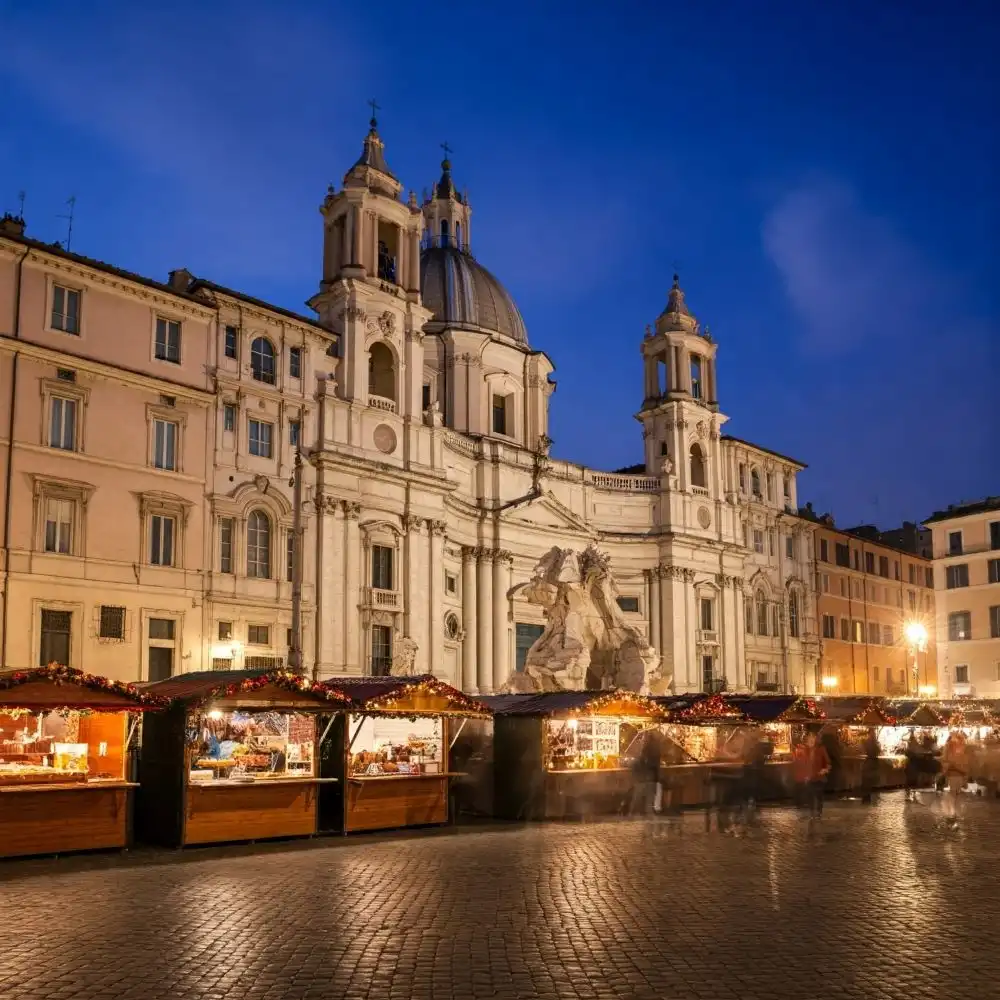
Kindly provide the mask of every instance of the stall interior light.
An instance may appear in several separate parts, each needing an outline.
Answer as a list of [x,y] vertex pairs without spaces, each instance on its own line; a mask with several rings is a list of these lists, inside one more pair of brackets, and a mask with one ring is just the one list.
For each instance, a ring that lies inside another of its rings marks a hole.
[[924,685],[919,687],[918,695],[925,697],[933,697],[937,691],[934,685]]
[[834,676],[824,676],[821,682],[823,687],[828,690],[835,688],[838,684],[838,678]]
[[223,712],[217,709],[213,709],[207,713],[209,719],[218,720],[223,718]]
[[578,720],[575,718],[571,718],[568,722],[569,728],[576,730],[578,726]]

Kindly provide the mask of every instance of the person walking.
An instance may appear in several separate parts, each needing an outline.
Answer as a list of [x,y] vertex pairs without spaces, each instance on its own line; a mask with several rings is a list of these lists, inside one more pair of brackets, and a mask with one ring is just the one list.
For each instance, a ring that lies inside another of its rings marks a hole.
[[914,729],[911,729],[904,749],[905,761],[905,801],[910,802],[917,801],[917,792],[920,782],[920,777],[922,769],[921,748]]
[[808,732],[804,743],[797,745],[793,754],[793,776],[796,784],[797,798],[801,807],[808,810],[809,819],[821,819],[823,812],[823,799],[827,778],[830,772],[831,764],[830,758],[825,748],[819,743],[815,732]]
[[944,812],[949,826],[956,827],[959,819],[959,797],[968,780],[970,759],[969,751],[964,734],[956,730],[949,735],[942,754],[942,771],[946,784],[944,802]]
[[872,804],[876,802],[879,785],[881,749],[877,737],[875,728],[869,728],[863,747],[865,755],[862,764],[862,801],[867,804]]
[[647,816],[655,811],[656,790],[659,782],[662,745],[659,730],[654,727],[645,734],[639,754],[635,759],[632,768],[633,786],[630,810],[630,814]]

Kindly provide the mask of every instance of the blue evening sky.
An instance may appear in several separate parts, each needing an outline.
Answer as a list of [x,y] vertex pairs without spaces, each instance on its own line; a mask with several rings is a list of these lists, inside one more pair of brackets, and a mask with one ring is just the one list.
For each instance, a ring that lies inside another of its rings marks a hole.
[[1000,119],[1000,8],[994,0],[899,0],[531,3],[255,2],[86,3],[3,0],[0,4],[0,210],[17,208],[17,191],[26,189],[28,233],[45,241],[65,238],[64,200],[77,196],[73,250],[161,279],[177,266],[299,311],[320,279],[320,200],[358,155],[374,95],[390,167],[417,194],[438,176],[442,141],[452,145],[455,182],[471,192],[473,251],[513,292],[534,345],[557,364],[551,431],[555,455],[607,469],[641,461],[639,348],[644,328],[661,311],[676,266],[693,310],[719,341],[719,392],[728,432],[806,461],[799,494],[844,524],[920,518],[948,502],[1000,491],[997,123]]

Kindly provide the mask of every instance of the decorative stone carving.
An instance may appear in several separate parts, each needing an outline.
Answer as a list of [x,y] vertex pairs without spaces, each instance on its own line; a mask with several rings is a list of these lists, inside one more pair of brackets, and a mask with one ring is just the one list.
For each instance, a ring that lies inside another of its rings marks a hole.
[[699,421],[696,426],[696,431],[699,438],[704,440],[708,435],[708,424],[704,421]]
[[425,425],[436,428],[444,427],[444,419],[440,409],[440,406],[437,400],[433,400],[423,414],[423,421]]
[[342,315],[349,321],[364,320],[367,314],[363,308],[349,304],[344,310]]
[[340,512],[342,508],[340,499],[325,495],[320,498],[320,503],[324,512],[330,514],[336,514]]
[[734,578],[722,573],[716,574],[716,581],[719,586],[725,588],[730,586],[733,584]]
[[391,426],[387,424],[378,424],[373,432],[373,442],[376,448],[381,452],[385,454],[391,454],[396,450],[397,444],[397,437],[395,432]]
[[369,333],[379,335],[391,339],[395,337],[396,329],[396,317],[390,310],[384,310],[379,317],[371,317],[367,319],[367,329]]
[[651,648],[644,634],[626,621],[617,603],[618,589],[610,570],[608,557],[591,545],[579,556],[574,550],[553,547],[536,566],[531,581],[511,590],[511,595],[520,589],[527,600],[544,608],[547,619],[546,629],[527,652],[524,672],[513,676],[506,689],[516,692],[622,688],[649,693],[667,690],[668,681],[660,676],[659,655]]
[[403,636],[395,639],[390,670],[391,675],[398,676],[413,676],[416,672],[416,657],[419,647],[415,640],[408,636]]
[[407,532],[416,533],[421,531],[425,522],[423,518],[409,514],[404,516],[402,520],[404,528]]
[[262,494],[266,494],[269,486],[270,485],[268,477],[263,475],[256,475],[254,478],[254,483],[257,490]]
[[707,507],[700,507],[697,514],[697,517],[699,525],[702,529],[708,529],[711,524],[711,513]]
[[497,549],[492,551],[492,558],[494,562],[505,563],[512,566],[514,558],[513,553],[507,550]]
[[672,478],[674,471],[674,465],[673,461],[669,455],[662,456],[660,467],[661,477],[668,478]]
[[361,504],[358,502],[345,500],[343,503],[344,514],[347,519],[356,520],[360,517],[361,509]]
[[447,528],[447,522],[443,520],[428,520],[427,523],[429,532],[431,536],[442,536],[446,534]]
[[453,612],[449,612],[445,617],[444,624],[444,633],[447,640],[455,642],[460,642],[464,639],[465,633],[461,626],[457,615]]

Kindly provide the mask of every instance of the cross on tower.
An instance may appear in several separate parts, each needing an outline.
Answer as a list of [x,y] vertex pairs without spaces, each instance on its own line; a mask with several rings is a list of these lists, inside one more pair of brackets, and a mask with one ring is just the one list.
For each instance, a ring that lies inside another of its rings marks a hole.
[[374,123],[376,119],[376,112],[382,108],[377,104],[375,99],[371,99],[366,103],[371,107],[372,111],[372,122]]
[[440,147],[444,151],[446,159],[450,159],[450,153],[452,152],[452,148],[448,144],[447,142],[443,142]]

